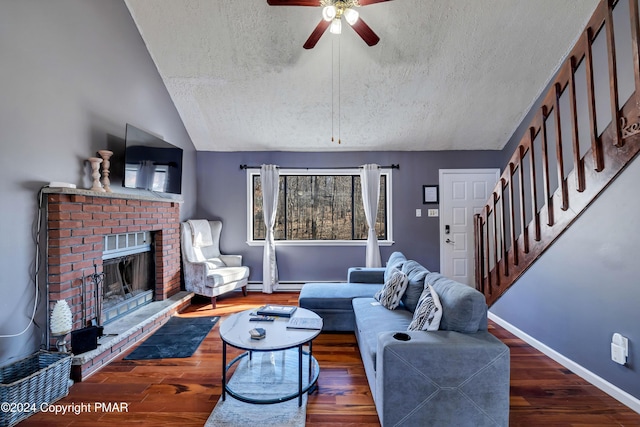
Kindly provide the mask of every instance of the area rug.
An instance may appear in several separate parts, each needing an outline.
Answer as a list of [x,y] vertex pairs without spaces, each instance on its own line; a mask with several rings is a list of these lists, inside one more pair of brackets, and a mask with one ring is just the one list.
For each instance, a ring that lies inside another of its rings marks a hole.
[[[254,352],[251,362],[246,356],[239,362],[235,372],[229,381],[229,386],[235,391],[249,397],[266,399],[279,397],[290,394],[296,391],[298,387],[298,362],[297,349],[284,351],[272,352]],[[305,392],[302,402],[302,406],[298,407],[298,398],[285,402],[273,404],[253,404],[245,403],[235,399],[227,394],[225,402],[220,398],[204,427],[236,427],[255,426],[266,427],[305,426],[307,397]],[[308,358],[303,356],[303,373],[308,373]],[[307,380],[307,375],[303,375],[303,380]],[[305,382],[303,387],[309,383]]]
[[197,349],[201,343],[220,318],[216,316],[210,317],[179,317],[173,316],[167,322],[142,343],[130,354],[123,359],[128,360],[143,360],[173,358],[186,358],[191,356]]

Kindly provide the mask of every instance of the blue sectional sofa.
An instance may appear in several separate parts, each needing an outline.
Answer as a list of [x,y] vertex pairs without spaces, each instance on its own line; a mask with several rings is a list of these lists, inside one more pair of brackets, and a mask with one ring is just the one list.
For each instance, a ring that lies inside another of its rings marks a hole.
[[[509,348],[487,331],[487,308],[484,296],[475,289],[428,270],[415,261],[407,260],[401,252],[394,252],[384,268],[349,268],[347,283],[308,283],[303,286],[299,299],[299,305],[315,312],[324,319],[324,331],[353,331],[356,336],[371,391],[382,426],[507,426],[509,415],[509,393],[510,367]],[[438,295],[442,308],[442,317],[438,331],[407,331],[419,298],[426,285],[431,285]],[[379,304],[374,296],[394,268],[403,271],[408,279],[408,285],[398,309],[390,310]]]

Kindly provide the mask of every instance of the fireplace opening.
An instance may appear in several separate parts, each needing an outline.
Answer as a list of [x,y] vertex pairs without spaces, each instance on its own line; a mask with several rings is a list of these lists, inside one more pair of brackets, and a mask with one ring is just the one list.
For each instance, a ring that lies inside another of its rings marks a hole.
[[103,268],[104,278],[102,282],[100,309],[100,318],[103,325],[115,320],[152,301],[155,289],[155,266],[151,232],[139,232],[105,236],[105,249],[103,253]]

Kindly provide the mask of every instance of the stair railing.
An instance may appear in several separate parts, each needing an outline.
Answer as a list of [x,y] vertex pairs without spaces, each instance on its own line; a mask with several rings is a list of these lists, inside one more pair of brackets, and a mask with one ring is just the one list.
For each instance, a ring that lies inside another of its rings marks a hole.
[[[597,7],[586,28],[559,71],[481,213],[474,217],[476,286],[485,296],[489,305],[493,304],[542,254],[627,165],[640,150],[640,25],[637,0],[603,0]],[[620,109],[620,98],[628,99]],[[602,218],[617,222],[620,218]]]

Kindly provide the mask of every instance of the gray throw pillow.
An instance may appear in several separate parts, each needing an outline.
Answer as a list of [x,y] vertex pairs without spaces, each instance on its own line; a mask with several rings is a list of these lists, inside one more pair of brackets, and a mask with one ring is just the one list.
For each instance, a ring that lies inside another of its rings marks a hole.
[[408,281],[406,274],[402,273],[400,270],[394,269],[390,274],[384,285],[373,297],[388,309],[393,310],[399,306],[401,298],[406,289]]
[[440,322],[442,315],[442,307],[439,298],[437,294],[429,284],[423,292],[418,302],[412,321],[407,330],[416,331],[420,330],[429,331],[435,331],[439,329]]
[[425,277],[429,272],[427,269],[417,262],[413,260],[406,260],[399,269],[408,276],[408,281],[407,289],[402,298],[402,302],[407,310],[414,312],[417,306],[419,300],[425,287]]
[[391,254],[386,264],[386,268],[384,274],[384,279],[385,283],[389,278],[391,273],[394,269],[401,269],[403,263],[407,260],[403,253],[396,251]]

